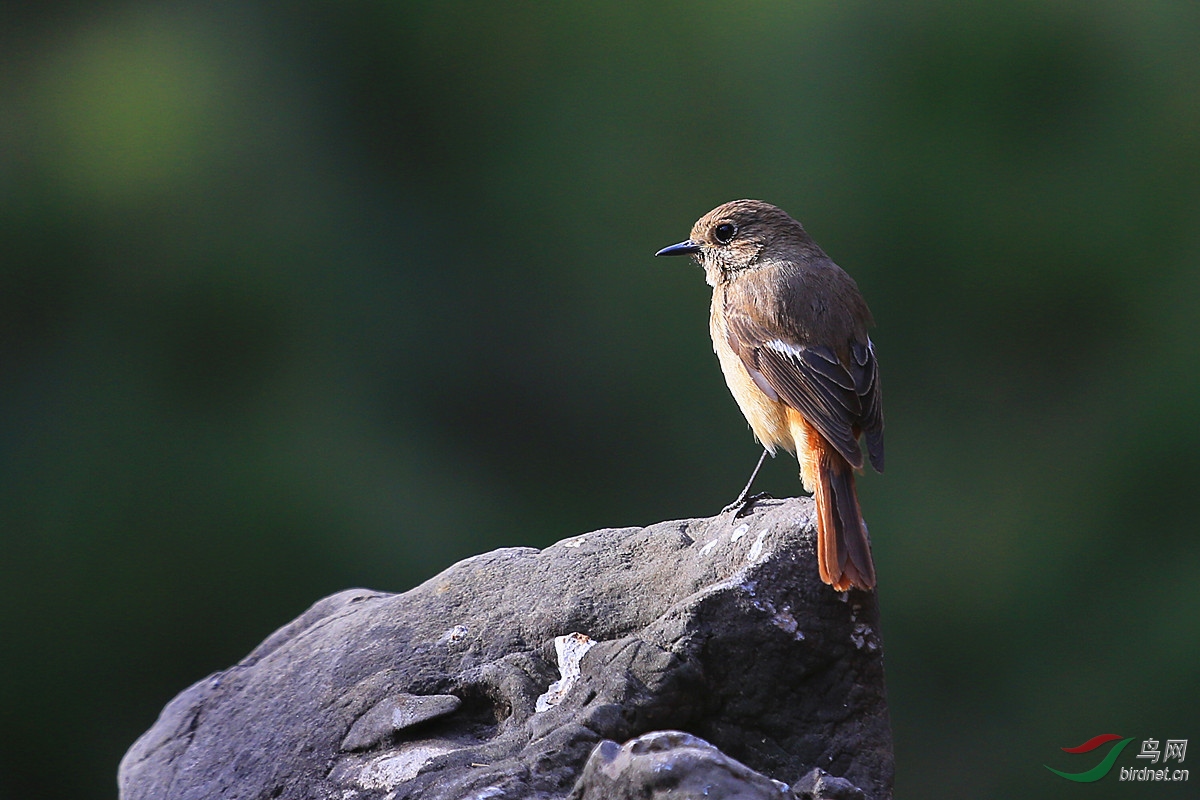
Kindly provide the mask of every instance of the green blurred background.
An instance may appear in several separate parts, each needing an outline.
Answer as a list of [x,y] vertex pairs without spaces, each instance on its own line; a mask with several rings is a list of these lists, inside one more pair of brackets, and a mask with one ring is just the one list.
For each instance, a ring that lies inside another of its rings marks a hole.
[[[860,482],[878,564],[900,797],[1177,797],[1170,787],[1067,783],[1042,766],[1080,772],[1096,761],[1058,751],[1098,734],[1200,740],[1200,370],[1200,6],[1192,2],[608,3],[313,2],[5,3],[0,13],[0,522],[3,543],[0,798],[112,798],[118,759],[177,691],[234,661],[321,596],[356,585],[401,592],[464,556],[505,545],[542,546],[582,531],[715,513],[736,494],[759,452],[722,381],[707,335],[708,288],[692,263],[651,258],[717,203],[749,195],[783,205],[857,279],[877,318],[887,423],[888,473]],[[794,461],[772,462],[760,486],[783,496],[800,492]]]

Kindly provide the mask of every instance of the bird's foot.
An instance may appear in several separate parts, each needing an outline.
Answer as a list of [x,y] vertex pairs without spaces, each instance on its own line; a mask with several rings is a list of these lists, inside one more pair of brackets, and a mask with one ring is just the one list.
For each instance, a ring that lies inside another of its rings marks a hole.
[[733,518],[737,519],[747,515],[756,501],[764,499],[773,499],[773,496],[766,492],[761,492],[751,495],[745,495],[741,496],[732,503],[722,509],[722,514],[734,511]]

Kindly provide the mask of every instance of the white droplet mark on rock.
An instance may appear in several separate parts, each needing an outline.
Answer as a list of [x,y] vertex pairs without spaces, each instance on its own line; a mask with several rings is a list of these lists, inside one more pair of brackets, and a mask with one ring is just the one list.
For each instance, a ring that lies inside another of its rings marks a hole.
[[545,693],[536,699],[535,712],[546,711],[563,700],[581,674],[580,663],[583,656],[596,643],[584,634],[576,632],[566,635],[555,637],[554,642],[561,678],[550,685]]

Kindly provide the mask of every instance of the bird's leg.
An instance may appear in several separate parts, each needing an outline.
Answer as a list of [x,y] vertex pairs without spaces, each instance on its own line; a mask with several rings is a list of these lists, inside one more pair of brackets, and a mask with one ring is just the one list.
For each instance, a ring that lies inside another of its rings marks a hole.
[[735,511],[734,518],[742,517],[757,500],[771,497],[767,492],[750,495],[750,490],[769,452],[765,447],[747,483],[736,499],[723,509],[721,513]]

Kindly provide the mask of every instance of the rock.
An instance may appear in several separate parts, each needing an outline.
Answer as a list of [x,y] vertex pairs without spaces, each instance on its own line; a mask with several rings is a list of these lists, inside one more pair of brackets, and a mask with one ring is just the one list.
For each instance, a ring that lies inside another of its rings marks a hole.
[[819,768],[815,768],[803,777],[792,788],[798,800],[861,800],[865,797],[864,792],[844,778],[829,775]]
[[788,794],[787,785],[770,779],[727,756],[711,744],[689,734],[676,731],[658,731],[640,736],[621,746],[610,740],[603,741],[594,749],[569,800],[649,800],[653,798],[705,798],[709,800],[776,800]]
[[409,727],[453,713],[461,706],[461,699],[452,695],[420,696],[402,693],[392,697],[386,697],[356,720],[339,749],[346,751],[365,749],[381,743],[387,738]]
[[469,558],[402,595],[352,589],[325,599],[266,640],[238,665],[194,684],[167,705],[155,725],[132,746],[119,767],[120,796],[126,800],[313,798],[375,799],[677,797],[719,796],[890,799],[892,759],[875,594],[834,592],[817,577],[811,500],[760,501],[746,518],[719,517],[592,532],[542,549],[508,548]]

